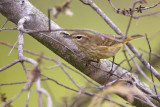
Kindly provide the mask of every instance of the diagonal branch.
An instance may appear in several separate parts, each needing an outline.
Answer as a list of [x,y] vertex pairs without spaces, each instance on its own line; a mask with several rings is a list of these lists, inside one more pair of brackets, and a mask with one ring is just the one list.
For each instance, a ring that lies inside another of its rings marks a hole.
[[[92,0],[79,0],[81,1],[85,4],[90,6],[100,15],[111,28],[118,34],[122,36],[124,36],[122,32],[120,30],[107,16]],[[150,65],[147,61],[138,51],[132,44],[128,42],[127,45],[129,48],[136,56],[149,71],[150,69]],[[151,71],[160,82],[160,74],[155,70],[157,69],[154,69],[151,65]]]
[[[108,74],[111,68],[112,64],[110,61],[106,60],[106,59],[101,61],[101,62],[98,67],[96,62],[92,62],[87,67],[86,65],[88,62],[88,57],[86,56],[81,52],[79,52],[78,48],[75,46],[71,40],[63,38],[63,37],[60,32],[64,32],[65,31],[61,31],[57,32],[29,33],[29,35],[30,35],[37,40],[56,54],[63,58],[65,60],[79,70],[97,82],[101,84],[105,84],[107,80]],[[7,19],[11,21],[17,25],[19,20],[23,17],[28,16],[30,16],[31,20],[27,22],[24,23],[24,29],[37,30],[48,30],[48,18],[28,1],[18,2],[22,0],[1,0],[0,3],[0,13],[6,17]],[[115,70],[114,75],[112,75],[109,81],[116,80],[120,78],[124,78],[129,79],[134,82],[134,83],[140,87],[143,87],[143,89],[147,89],[151,94],[153,91],[148,85],[140,81],[135,75],[120,67],[119,67],[115,64],[114,63],[113,70]],[[111,23],[111,27],[116,29],[118,30],[116,30],[118,34],[122,34],[120,30],[118,29],[112,21],[109,22],[110,25]],[[58,29],[60,28],[56,23],[52,21],[51,24],[51,29]],[[105,15],[103,18],[105,21],[109,19]],[[56,42],[58,41],[63,44],[64,45],[62,45]],[[145,103],[141,102],[141,104],[145,105]],[[152,97],[146,97],[150,99]],[[155,100],[152,99],[154,103]],[[50,39],[53,38],[55,39]],[[75,52],[77,53],[72,53]]]

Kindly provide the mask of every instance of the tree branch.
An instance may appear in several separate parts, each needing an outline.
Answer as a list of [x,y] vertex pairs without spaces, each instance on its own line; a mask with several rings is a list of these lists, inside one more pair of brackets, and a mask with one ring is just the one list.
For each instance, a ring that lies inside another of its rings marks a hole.
[[[106,83],[108,75],[109,70],[110,71],[112,64],[111,62],[105,59],[100,61],[102,62],[97,67],[97,63],[93,62],[87,66],[86,65],[88,62],[88,57],[78,50],[78,49],[71,40],[63,38],[63,37],[60,32],[64,32],[65,31],[61,31],[57,32],[29,33],[29,35],[30,35],[37,40],[56,54],[65,60],[79,70],[94,80],[102,85]],[[29,1],[25,0],[0,0],[0,13],[6,17],[9,21],[11,21],[17,25],[18,25],[18,21],[23,17],[28,16],[30,16],[31,20],[24,23],[23,22],[24,28],[24,29],[37,30],[48,30],[48,19],[45,15],[32,5]],[[130,79],[132,81],[137,85],[145,90],[147,90],[151,93],[154,92],[148,85],[140,81],[135,75],[120,67],[117,68],[117,64],[116,66],[115,63],[112,69],[115,70],[114,75],[111,76],[109,81],[116,80],[120,78]],[[55,22],[51,21],[51,29],[58,29],[60,28]],[[142,106],[148,106],[144,103],[139,101],[140,100],[135,100],[134,105],[140,104],[144,105]],[[156,101],[152,98],[151,100],[153,104],[157,105]],[[117,29],[117,33],[121,34],[121,30]],[[106,18],[105,16],[104,19]],[[115,23],[110,23],[113,24]],[[147,97],[150,98],[152,97]]]

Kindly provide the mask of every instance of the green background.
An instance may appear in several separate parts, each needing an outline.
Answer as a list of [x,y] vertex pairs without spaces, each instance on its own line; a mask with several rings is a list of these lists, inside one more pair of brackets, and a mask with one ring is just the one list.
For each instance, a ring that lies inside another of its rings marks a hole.
[[[86,28],[93,29],[101,33],[116,34],[93,9],[88,6],[83,4],[78,0],[73,0],[70,6],[71,11],[75,14],[71,17],[61,13],[56,20],[52,18],[60,27],[65,28]],[[133,20],[130,27],[129,31],[129,35],[138,34],[146,34],[148,35],[153,52],[159,53],[159,48],[160,42],[159,44],[160,36],[159,38],[160,26],[160,16],[158,13],[157,15],[146,17],[141,18],[137,20]],[[74,93],[76,96],[76,93],[59,86],[53,82],[49,81],[42,81],[42,87],[46,89],[50,94],[52,96],[53,104],[57,106],[61,103],[63,103],[64,97],[69,97],[70,99]],[[119,28],[125,34],[126,29],[129,21],[129,17],[115,13],[109,4],[107,0],[95,0],[95,2],[107,15]],[[24,71],[20,63],[19,63],[4,71],[0,72],[0,84],[5,83],[10,83],[15,82],[26,81],[26,76]],[[46,70],[45,67],[49,67],[57,64],[50,61],[44,60],[41,66],[41,72],[51,77],[64,84],[73,88],[76,88],[60,68],[56,68],[51,70]],[[43,52],[45,56],[53,58],[58,59],[58,56],[56,55],[34,39],[30,35],[24,34],[24,49],[26,49],[34,52],[39,53]],[[62,5],[66,0],[30,0],[30,2],[38,8],[42,12],[47,15],[47,9],[55,6]],[[8,53],[10,52],[11,48],[0,44],[0,68],[10,63],[16,59],[18,55],[15,49],[8,58]],[[24,84],[20,84],[18,85],[14,85],[0,86],[0,93],[6,93],[7,99],[9,99],[16,95],[20,91]],[[8,43],[14,44],[17,40],[17,31],[0,31],[0,41],[4,41]],[[116,8],[126,9],[132,6],[132,0],[112,0]],[[29,103],[29,107],[36,107],[38,100],[38,95],[34,84],[31,90],[31,97]],[[25,92],[12,103],[13,107],[21,107],[25,104],[27,96],[27,92]],[[147,42],[145,38],[140,39],[130,42],[138,49],[140,48],[148,50]],[[77,83],[81,86],[87,84],[86,80],[85,80],[80,76],[72,71],[66,69],[73,77]],[[121,50],[117,55],[115,61],[117,63],[121,62],[125,58]],[[5,17],[0,14],[0,27],[2,26],[6,19]],[[158,2],[158,0],[154,0],[154,2],[150,0],[147,4],[144,4],[144,6],[150,6]],[[12,22],[8,22],[5,26],[5,28],[11,27],[17,27]],[[153,9],[149,10],[142,13],[146,13],[159,10],[160,6],[159,5]],[[31,55],[27,53],[24,53],[25,56],[30,57],[36,60],[36,56]],[[127,63],[124,63],[122,66],[129,69]],[[32,65],[25,63],[28,68],[32,68]],[[143,53],[144,56],[148,59],[148,54]],[[120,102],[123,102],[123,100],[119,99],[114,99]],[[67,63],[62,59],[59,60]],[[44,107],[45,105],[45,96],[44,99]],[[71,99],[72,103],[75,100]],[[132,71],[134,72],[137,70],[135,69]],[[110,57],[109,60],[113,60]],[[135,13],[139,16],[140,14]],[[153,59],[156,57],[152,57]]]

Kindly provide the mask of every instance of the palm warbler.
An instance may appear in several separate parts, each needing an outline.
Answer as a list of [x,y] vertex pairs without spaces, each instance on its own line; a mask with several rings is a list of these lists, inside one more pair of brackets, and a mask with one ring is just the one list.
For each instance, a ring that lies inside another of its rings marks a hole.
[[[77,45],[79,49],[89,57],[95,59],[97,59],[99,61],[101,59],[103,59],[115,56],[118,51],[123,47],[123,43],[117,42],[100,36],[95,34],[92,34],[84,32],[73,32],[75,33],[65,35],[64,37],[71,39],[72,39],[73,42]],[[124,43],[128,43],[127,42],[132,40],[135,39],[143,37],[142,35],[132,35],[134,36],[127,37],[124,41]],[[118,35],[108,34],[104,34],[107,36],[111,38],[113,38],[117,39],[122,40],[122,36]]]

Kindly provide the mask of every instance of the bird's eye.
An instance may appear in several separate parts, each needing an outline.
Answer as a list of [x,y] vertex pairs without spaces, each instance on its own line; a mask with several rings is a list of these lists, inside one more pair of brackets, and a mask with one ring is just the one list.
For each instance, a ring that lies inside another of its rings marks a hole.
[[83,37],[78,35],[78,36],[75,38],[80,39]]

